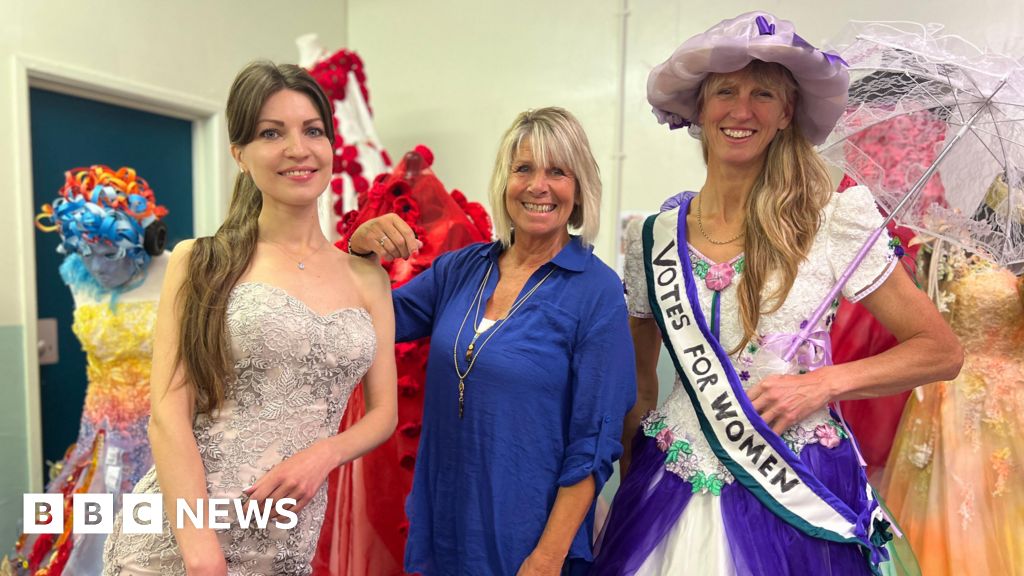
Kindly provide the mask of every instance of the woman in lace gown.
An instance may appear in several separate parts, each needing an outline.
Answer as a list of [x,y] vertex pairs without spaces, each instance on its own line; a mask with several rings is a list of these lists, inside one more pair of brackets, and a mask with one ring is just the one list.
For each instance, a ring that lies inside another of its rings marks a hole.
[[894,442],[881,488],[886,501],[921,561],[922,572],[930,576],[951,576],[965,574],[997,574],[1009,576],[1024,574],[1024,368],[1024,278],[976,256],[966,257],[961,250],[946,248],[930,272],[942,278],[938,299],[947,310],[947,319],[965,348],[964,368],[956,379],[927,386],[909,400]]
[[[163,530],[152,535],[126,532],[119,514],[104,554],[104,574],[215,575],[308,574],[326,504],[326,474],[381,443],[395,429],[396,387],[393,347],[394,320],[387,278],[378,267],[335,250],[321,232],[315,203],[330,177],[333,133],[329,102],[310,75],[296,66],[256,62],[241,70],[230,91],[227,112],[232,155],[240,168],[227,219],[214,236],[180,243],[171,257],[158,312],[152,375],[150,436],[155,465],[136,486],[135,494],[163,494]],[[286,498],[297,502],[278,518],[288,529],[271,521],[266,528],[245,527],[231,511],[226,528],[171,522],[179,499],[195,511],[198,501],[212,498],[240,499],[264,508]],[[367,413],[358,424],[335,436],[349,394],[362,377],[365,388]]]
[[[748,13],[723,22],[685,42],[665,63],[652,69],[647,95],[660,118],[674,126],[692,123],[691,133],[700,137],[708,173],[701,191],[682,194],[645,222],[641,238],[629,242],[626,281],[637,362],[638,402],[626,424],[632,451],[599,543],[592,575],[699,575],[867,575],[889,568],[888,526],[859,466],[853,442],[827,404],[835,400],[893,393],[959,370],[958,343],[932,305],[897,264],[886,242],[878,242],[841,292],[845,299],[862,302],[902,343],[881,355],[843,365],[830,365],[827,345],[831,314],[823,317],[789,363],[781,358],[870,232],[882,221],[868,190],[859,186],[835,195],[825,167],[812,146],[825,140],[844,108],[848,79],[843,63],[800,40],[791,23],[764,13]],[[658,387],[656,368],[662,343],[668,348],[678,375],[672,395],[654,411]]]

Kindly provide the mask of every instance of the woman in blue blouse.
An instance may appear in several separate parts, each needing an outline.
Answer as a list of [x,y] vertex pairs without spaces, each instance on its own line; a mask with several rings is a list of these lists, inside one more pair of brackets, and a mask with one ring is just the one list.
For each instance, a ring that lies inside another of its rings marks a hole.
[[[583,128],[570,113],[557,107],[522,112],[502,139],[492,179],[490,198],[498,242],[473,245],[437,258],[432,267],[394,293],[397,341],[431,336],[422,433],[412,492],[406,505],[410,523],[405,562],[405,571],[433,575],[552,575],[585,573],[590,564],[595,500],[621,452],[620,436],[623,418],[635,400],[634,360],[621,284],[616,274],[593,254],[589,244],[598,232],[601,183]],[[411,229],[393,214],[364,223],[350,238],[350,250],[387,258],[406,257],[420,246]]]

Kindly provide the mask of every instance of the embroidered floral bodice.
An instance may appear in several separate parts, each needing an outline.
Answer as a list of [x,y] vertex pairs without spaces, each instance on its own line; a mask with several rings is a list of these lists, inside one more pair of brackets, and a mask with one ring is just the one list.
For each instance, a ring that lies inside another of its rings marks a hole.
[[[807,368],[795,362],[788,366],[773,352],[760,349],[767,335],[797,333],[802,323],[823,300],[870,233],[882,221],[869,191],[862,187],[853,187],[840,194],[835,194],[823,212],[821,225],[807,258],[799,267],[798,274],[786,300],[776,312],[762,315],[757,330],[758,338],[729,356],[745,390],[771,374],[799,373]],[[644,433],[655,438],[666,453],[666,469],[693,483],[694,488],[717,494],[723,483],[732,483],[733,477],[716,458],[701,431],[696,414],[677,375],[673,391],[661,407],[644,419]],[[866,296],[885,280],[898,262],[894,248],[883,234],[844,288],[842,295],[853,302]],[[625,262],[625,281],[630,314],[639,317],[651,317],[647,293],[639,226],[632,226],[627,233],[627,252]],[[846,435],[824,407],[787,431],[781,436],[797,454],[808,444],[819,443],[830,448],[837,446]],[[729,352],[741,342],[742,334],[736,288],[743,275],[744,264],[742,258],[732,264],[734,273],[730,284],[721,290],[721,344]],[[690,246],[689,253],[700,305],[705,317],[709,319],[714,293],[701,278],[714,264]],[[825,339],[839,302],[834,302],[831,310],[820,322],[815,332],[822,331]],[[762,293],[770,294],[779,280],[770,277]],[[678,207],[664,217],[676,218]]]
[[[336,433],[350,393],[369,367],[377,347],[371,318],[364,309],[343,308],[322,316],[277,287],[255,282],[243,282],[234,288],[228,302],[227,323],[236,379],[229,383],[223,408],[212,416],[205,413],[196,417],[193,430],[204,466],[210,498],[236,498],[275,465],[317,441]],[[325,484],[299,516],[298,523],[293,529],[241,529],[231,513],[231,529],[217,532],[232,575],[283,574],[310,574],[310,563],[318,539],[327,501]],[[120,516],[105,553],[106,574],[118,574],[121,566],[147,568],[157,575],[185,574],[179,551],[165,515],[163,534],[120,534]],[[160,492],[154,468],[136,486],[135,493]]]
[[959,470],[966,460],[940,472],[949,475],[962,472],[958,493],[964,496],[958,509],[965,526],[973,520],[975,492],[988,492],[981,497],[1001,497],[1013,486],[1024,486],[1024,482],[1012,480],[1024,465],[1019,448],[1024,426],[1024,296],[1019,291],[1018,279],[1010,272],[976,256],[967,257],[961,250],[948,250],[941,262],[939,299],[944,303],[948,322],[964,348],[966,358],[957,379],[920,389],[928,405],[943,402],[942,410],[937,410],[927,418],[915,418],[904,425],[900,456],[917,468],[928,471],[921,489],[926,494],[938,433],[945,433],[946,451],[962,450],[991,465],[986,484],[975,480],[975,471]]

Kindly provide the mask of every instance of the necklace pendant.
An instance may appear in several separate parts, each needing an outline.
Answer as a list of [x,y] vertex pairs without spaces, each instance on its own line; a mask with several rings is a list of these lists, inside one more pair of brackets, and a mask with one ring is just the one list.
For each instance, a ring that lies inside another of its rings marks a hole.
[[305,267],[304,263],[300,261],[301,262],[298,262],[297,266],[299,270],[304,270],[305,268]]
[[458,391],[459,411],[459,417],[460,421],[463,417],[464,409],[464,391],[465,387],[464,383],[464,379],[460,378]]
[[469,362],[472,358],[474,347],[474,343],[470,343],[466,351],[465,356],[466,361]]

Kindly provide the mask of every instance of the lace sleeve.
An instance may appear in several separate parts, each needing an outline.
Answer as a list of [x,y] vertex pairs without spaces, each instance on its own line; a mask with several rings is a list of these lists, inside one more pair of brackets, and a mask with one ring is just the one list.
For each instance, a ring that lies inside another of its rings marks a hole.
[[624,281],[628,312],[632,317],[651,318],[652,314],[647,295],[647,285],[643,259],[643,252],[641,235],[644,219],[632,221],[627,227],[625,238]]
[[[855,186],[833,196],[825,223],[827,235],[827,257],[834,277],[838,278],[857,254],[865,241],[876,228],[881,225],[884,219],[879,211],[869,190],[863,186]],[[888,278],[898,262],[896,251],[898,243],[885,231],[877,240],[843,289],[843,296],[851,302],[857,302],[872,292]]]

